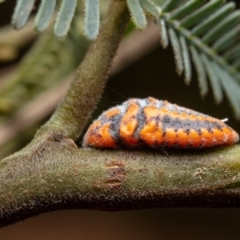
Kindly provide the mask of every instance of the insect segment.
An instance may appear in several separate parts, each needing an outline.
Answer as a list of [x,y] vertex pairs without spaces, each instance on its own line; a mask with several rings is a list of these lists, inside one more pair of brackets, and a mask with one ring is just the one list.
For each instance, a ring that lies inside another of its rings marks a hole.
[[239,141],[239,135],[222,121],[204,114],[164,101],[150,97],[145,99],[130,99],[122,104],[112,108],[102,113],[97,120],[92,123],[84,137],[83,147],[106,148],[140,148],[146,146],[154,148],[204,148],[218,146],[233,145]]

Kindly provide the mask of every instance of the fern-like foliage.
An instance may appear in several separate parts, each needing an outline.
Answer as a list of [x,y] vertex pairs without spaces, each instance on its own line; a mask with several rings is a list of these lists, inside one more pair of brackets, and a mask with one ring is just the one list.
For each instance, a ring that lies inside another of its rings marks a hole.
[[[157,19],[156,21],[160,28],[161,44],[165,49],[171,42],[175,57],[178,74],[184,73],[185,81],[188,85],[192,77],[192,72],[191,59],[197,70],[201,96],[205,96],[208,91],[208,78],[212,89],[214,97],[217,103],[221,102],[223,98],[223,91],[229,100],[236,117],[240,120],[240,45],[239,41],[240,37],[240,11],[235,9],[235,3],[231,2],[227,4],[225,0],[212,0],[208,1],[200,0],[166,0],[161,6],[148,0],[137,0],[133,1],[129,0],[127,2],[134,22],[139,29],[144,27],[145,16],[142,12],[143,9]],[[140,12],[139,8],[142,8]]]
[[[58,37],[62,37],[66,36],[69,30],[71,22],[75,13],[76,6],[78,0],[62,0],[59,7],[54,28],[54,34]],[[85,30],[86,36],[90,39],[95,39],[98,34],[99,26],[99,5],[98,0],[85,0]],[[48,26],[52,18],[57,7],[57,0],[41,0],[38,12],[35,19],[35,26],[37,31],[44,31]],[[34,8],[35,0],[17,0],[12,19],[12,24],[16,29],[20,29],[25,26],[28,19],[33,8]]]
[[[195,66],[197,71],[201,95],[205,96],[209,90],[208,83],[209,82],[213,92],[214,97],[217,103],[221,102],[225,93],[226,97],[228,98],[236,116],[240,120],[240,45],[239,41],[240,37],[240,11],[236,10],[233,2],[226,3],[226,0],[126,0],[133,21],[138,29],[144,29],[147,24],[147,15],[153,17],[160,28],[161,44],[165,49],[171,42],[176,60],[177,70],[179,74],[184,74],[186,83],[189,84],[192,77],[192,62]],[[59,37],[65,36],[70,28],[70,24],[74,15],[77,0],[62,0],[58,11],[54,29],[54,33]],[[85,0],[85,33],[89,39],[96,39],[99,28],[99,0]],[[40,31],[45,30],[49,23],[57,6],[57,0],[41,0],[40,6],[35,19],[36,30]],[[13,25],[17,28],[21,28],[25,25],[33,7],[35,2],[34,0],[17,0],[12,20]]]
[[240,45],[239,41],[240,35],[240,11],[235,10],[235,4],[232,2],[226,4],[224,0],[213,0],[209,1],[195,0],[186,1],[174,0],[169,0],[164,4],[160,10],[160,15],[157,21],[160,28],[161,36],[161,43],[164,48],[168,46],[169,40],[172,45],[177,65],[177,70],[179,74],[184,73],[186,83],[189,83],[191,79],[191,57],[198,73],[198,78],[202,96],[206,95],[208,90],[207,75],[213,91],[214,97],[217,103],[221,102],[223,98],[223,91],[224,91],[232,106],[236,117],[240,119]]
[[[55,24],[54,28],[54,32],[57,37],[62,37],[66,36],[69,30],[72,19],[75,13],[75,9],[78,1],[81,0],[62,0],[58,9],[57,7],[58,0],[41,0],[35,20],[35,27],[37,31],[41,32],[45,30],[48,26],[50,22],[54,15],[55,9],[57,9],[57,15]],[[143,29],[146,27],[147,23],[146,17],[143,9],[145,9],[152,14],[156,18],[159,14],[155,4],[154,6],[151,2],[143,0],[126,0],[130,12],[132,16],[132,19],[138,29]],[[99,0],[85,0],[85,33],[88,38],[93,40],[97,37],[99,29],[100,14],[99,7]],[[36,1],[34,0],[17,0],[12,19],[12,24],[16,29],[20,29],[25,26],[33,8]],[[6,0],[0,0],[0,3],[4,1]]]

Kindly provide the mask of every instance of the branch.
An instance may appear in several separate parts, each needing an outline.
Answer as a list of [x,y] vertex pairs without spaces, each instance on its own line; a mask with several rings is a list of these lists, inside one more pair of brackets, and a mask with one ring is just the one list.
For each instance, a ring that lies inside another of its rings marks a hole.
[[92,45],[84,61],[81,65],[67,95],[51,119],[38,133],[32,142],[22,150],[5,159],[0,160],[0,227],[45,212],[69,208],[96,209],[112,211],[129,209],[175,207],[240,207],[240,193],[239,189],[240,183],[240,146],[191,152],[187,151],[169,152],[168,156],[160,152],[115,151],[84,149],[78,149],[71,138],[76,139],[82,130],[101,95],[110,65],[125,27],[129,19],[125,1],[112,1],[109,11],[100,31],[98,39]]
[[[32,126],[36,126],[41,121],[47,118],[54,110],[59,102],[65,95],[70,84],[70,81],[73,77],[73,73],[57,85],[38,95],[27,104],[26,104],[17,111],[15,110],[14,116],[2,123],[0,122],[0,159],[5,156],[9,155],[8,147],[10,145],[14,147],[23,136],[25,136],[28,131]],[[112,76],[123,70],[125,68],[138,60],[151,51],[159,46],[159,31],[155,24],[150,24],[145,32],[137,32],[131,33],[129,37],[124,38],[120,45],[116,55],[113,60],[110,75]]]
[[75,140],[80,135],[97,104],[102,94],[107,77],[110,70],[110,66],[124,31],[130,18],[125,1],[112,1],[108,11],[100,29],[98,37],[95,42],[93,42],[84,60],[79,67],[75,77],[65,98],[46,125],[37,133],[40,135],[47,132],[52,131],[60,133]]
[[145,208],[188,207],[240,207],[240,158],[240,146],[211,150],[202,150],[201,153],[185,151],[175,152],[168,152],[168,156],[162,152],[155,153],[132,151],[104,151],[88,149],[77,149],[71,140],[53,134],[31,144],[25,149],[5,159],[0,162],[0,227],[45,212],[62,209],[72,209],[77,208],[113,211],[120,210]]

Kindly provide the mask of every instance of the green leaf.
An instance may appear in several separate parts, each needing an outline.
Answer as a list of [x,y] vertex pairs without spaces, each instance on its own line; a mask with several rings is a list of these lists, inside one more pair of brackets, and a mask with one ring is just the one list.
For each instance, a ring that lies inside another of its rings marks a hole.
[[233,60],[238,59],[239,61],[240,55],[240,44],[234,46],[224,53],[224,58],[228,61],[235,61]]
[[218,75],[222,77],[220,79],[223,86],[223,88],[230,102],[234,112],[237,119],[240,119],[240,109],[239,111],[240,105],[240,93],[239,95],[240,90],[240,86],[238,82],[237,83],[233,77],[232,79],[232,76],[222,69],[217,65],[216,66]]
[[99,18],[100,20],[99,11],[99,4],[98,0],[86,0],[85,2],[86,6],[85,15],[85,32],[87,37],[92,40],[96,38],[98,34],[99,28]]
[[54,27],[54,31],[55,35],[59,37],[65,37],[70,27],[71,22],[74,15],[75,10],[76,6],[77,0],[63,0],[61,4],[61,6],[59,12],[57,16],[56,22]]
[[206,56],[205,54],[201,54],[202,60],[205,66],[205,68],[209,77],[210,83],[211,84],[214,97],[217,103],[220,103],[222,101],[223,97],[222,89],[221,86],[221,82],[219,80],[218,74],[216,74],[215,64],[210,61]]
[[181,4],[182,1],[183,3],[183,0],[169,0],[163,5],[162,10],[163,12],[167,12],[172,10],[174,9]]
[[188,84],[190,83],[192,74],[191,69],[191,62],[188,49],[187,45],[186,40],[183,36],[180,36],[180,40],[182,52],[183,61],[185,77],[185,83]]
[[177,71],[179,75],[182,74],[183,70],[183,64],[182,55],[182,51],[181,49],[179,40],[177,35],[175,31],[171,28],[169,30],[169,35],[174,54],[176,63]]
[[[207,35],[212,33],[213,31],[212,27],[216,27],[219,22],[230,14],[231,14],[235,7],[235,5],[234,3],[230,3],[226,5],[225,5],[217,11],[215,12],[210,16],[194,27],[191,32],[193,35],[200,36],[206,33],[206,34],[203,39],[206,38]],[[208,30],[211,29],[211,31]]]
[[186,15],[190,13],[202,4],[202,0],[196,0],[192,1],[188,1],[184,4],[175,10],[172,15],[172,19],[181,19],[186,16]]
[[144,0],[140,0],[140,4],[142,8],[156,18],[158,18],[159,14],[159,12],[156,5],[151,2],[152,1]]
[[18,0],[14,10],[14,13],[12,18],[12,22],[13,26],[17,29],[19,29],[25,26],[26,23],[33,8],[34,2],[36,1],[32,0]]
[[186,28],[192,27],[192,26],[197,24],[206,19],[206,17],[210,16],[212,14],[223,4],[224,0],[214,0],[216,1],[211,1],[203,6],[204,7],[198,8],[193,12],[189,15],[185,17],[185,18],[181,23],[182,26]]
[[144,29],[146,27],[147,23],[145,15],[143,11],[139,2],[139,0],[127,0],[128,7],[132,17],[133,21],[137,28],[142,29]]
[[215,41],[219,39],[224,33],[233,27],[238,23],[240,22],[240,11],[237,11],[232,14],[227,16],[216,24],[215,23],[215,27],[213,27],[211,31],[210,31],[206,34],[205,35],[202,40],[203,40],[205,44],[210,44]]
[[198,79],[199,83],[200,91],[201,96],[205,96],[206,95],[208,91],[207,78],[205,69],[203,64],[202,61],[201,57],[194,46],[191,45],[190,48],[191,55],[198,74]]
[[42,0],[41,3],[41,4],[36,17],[35,20],[35,24],[36,30],[40,31],[44,31],[47,27],[49,24],[51,18],[54,12],[54,11],[56,4],[56,0]]
[[159,18],[157,21],[157,23],[160,29],[160,42],[163,48],[166,48],[168,46],[169,42],[167,31],[165,22],[164,20]]
[[217,52],[221,52],[232,46],[236,41],[238,41],[240,34],[240,24],[239,24],[233,28],[225,33],[223,36],[214,43],[212,48]]

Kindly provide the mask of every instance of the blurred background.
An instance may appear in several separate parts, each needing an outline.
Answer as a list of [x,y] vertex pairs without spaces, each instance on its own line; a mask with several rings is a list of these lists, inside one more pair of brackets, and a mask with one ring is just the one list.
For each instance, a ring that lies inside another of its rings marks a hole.
[[[236,209],[226,210],[208,210],[204,209],[190,210],[177,209],[179,210],[154,210],[128,211],[111,213],[85,210],[68,210],[44,214],[7,227],[0,230],[0,239],[33,239],[37,240],[44,239],[106,239],[197,239],[240,239],[239,216],[240,210]],[[200,95],[195,71],[189,87],[184,83],[183,78],[177,75],[175,68],[173,53],[169,46],[165,51],[160,47],[157,27],[152,23],[146,31],[129,33],[121,45],[113,65],[110,79],[107,85],[106,90],[92,118],[95,119],[103,110],[120,103],[129,98],[135,97],[144,98],[150,96],[164,100],[199,111],[220,119],[229,118],[228,124],[240,133],[240,124],[234,119],[232,111],[226,99],[220,104],[216,105],[210,90],[204,100]],[[45,86],[36,95],[33,89],[24,103],[20,104],[9,104],[9,100],[0,97],[0,159],[27,144],[31,139],[35,132],[50,116],[56,105],[65,93],[70,80],[78,63],[77,60],[67,66],[60,83],[48,83],[52,86]],[[27,28],[17,32],[11,28],[5,26],[10,23],[15,1],[8,0],[0,6],[0,22],[1,26],[0,33],[0,93],[7,81],[15,77],[15,71],[23,72],[23,67],[19,70],[19,63],[25,59],[27,54],[38,40],[38,35],[33,30],[33,26],[29,23]],[[85,52],[74,52],[70,48],[62,58],[67,59],[67,54],[78,54],[83,57]],[[87,49],[88,43],[81,35],[81,42],[83,49]],[[32,89],[42,81],[30,85],[29,80],[26,85]],[[26,96],[24,90],[16,102],[22,100]],[[16,41],[9,47],[6,43],[5,37],[9,43],[11,39]],[[76,35],[68,34],[72,41],[76,41]],[[36,76],[40,79],[47,76],[40,73]],[[81,136],[78,142],[81,146]],[[15,95],[20,94],[18,89]],[[129,26],[128,32],[133,28]],[[53,78],[58,78],[57,73]],[[59,53],[55,53],[57,59]],[[21,31],[25,31],[21,36]]]

